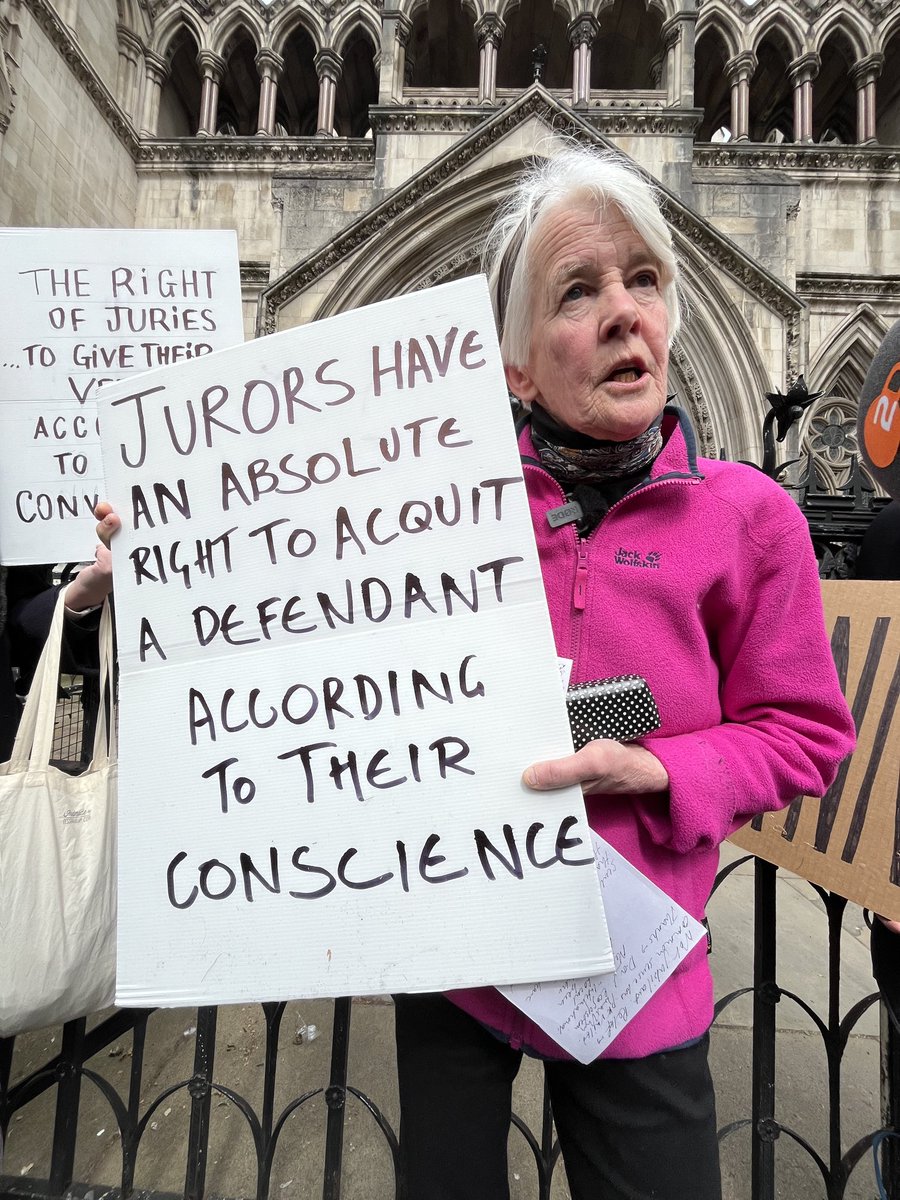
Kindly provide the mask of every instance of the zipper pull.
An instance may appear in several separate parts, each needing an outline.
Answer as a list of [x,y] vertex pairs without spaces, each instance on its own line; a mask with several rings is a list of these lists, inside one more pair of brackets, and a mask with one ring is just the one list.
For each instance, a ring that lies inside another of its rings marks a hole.
[[587,553],[583,546],[579,550],[579,557],[576,569],[573,599],[574,608],[579,611],[584,610],[585,604],[588,579]]

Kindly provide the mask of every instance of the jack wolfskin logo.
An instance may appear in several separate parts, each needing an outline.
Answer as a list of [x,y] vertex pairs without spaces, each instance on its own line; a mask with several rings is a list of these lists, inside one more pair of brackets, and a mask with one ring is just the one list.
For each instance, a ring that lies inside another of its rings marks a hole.
[[631,550],[620,547],[615,553],[615,563],[637,568],[660,570],[661,552],[651,551],[645,554],[637,550]]

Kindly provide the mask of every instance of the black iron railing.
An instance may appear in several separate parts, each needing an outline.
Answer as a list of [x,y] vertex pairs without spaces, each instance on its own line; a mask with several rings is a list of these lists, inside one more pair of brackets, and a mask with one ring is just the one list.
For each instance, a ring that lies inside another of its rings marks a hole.
[[[347,1106],[354,1102],[367,1118],[368,1136],[382,1139],[394,1169],[381,1191],[364,1193],[380,1200],[401,1199],[396,1133],[383,1113],[384,1100],[357,1087],[348,1069],[354,1004],[347,998],[334,1001],[330,1064],[328,1071],[291,1094],[283,1060],[285,1003],[261,1005],[265,1032],[261,1061],[246,1065],[244,1092],[223,1082],[217,1008],[204,1008],[184,1015],[195,1022],[191,1070],[152,1094],[144,1078],[145,1052],[154,1027],[152,1010],[118,1010],[90,1029],[84,1019],[64,1026],[59,1051],[16,1079],[12,1070],[14,1039],[0,1040],[0,1130],[14,1151],[17,1136],[35,1137],[30,1114],[41,1124],[49,1153],[47,1172],[0,1175],[0,1197],[62,1200],[69,1196],[162,1196],[135,1172],[140,1150],[162,1112],[178,1098],[187,1103],[187,1134],[171,1150],[183,1159],[179,1169],[185,1200],[223,1194],[221,1177],[212,1192],[207,1185],[213,1106],[230,1105],[252,1147],[250,1175],[225,1194],[277,1200],[283,1193],[286,1166],[298,1144],[295,1136],[286,1144],[291,1121],[300,1110],[315,1109],[324,1117],[324,1139],[306,1149],[321,1159],[315,1169],[295,1163],[289,1174],[322,1179],[301,1195],[340,1200],[346,1156]],[[734,868],[754,860],[754,968],[747,985],[717,1000],[716,1020],[744,993],[754,996],[748,1113],[720,1130],[721,1141],[749,1127],[752,1200],[775,1200],[778,1139],[790,1138],[804,1151],[813,1183],[809,1194],[843,1200],[853,1168],[880,1137],[876,1128],[846,1147],[842,1141],[844,1053],[854,1028],[879,997],[873,992],[841,1014],[840,993],[842,919],[846,901],[819,889],[827,938],[828,1011],[820,1014],[803,996],[781,988],[777,982],[776,867],[748,856],[723,868],[715,887],[726,887]],[[818,1031],[825,1054],[825,1073],[815,1071],[816,1054],[808,1050],[810,1085],[824,1099],[827,1121],[816,1144],[779,1118],[776,1015],[779,1004],[798,1004]],[[79,1120],[88,1090],[99,1091],[103,1126],[116,1128],[120,1162],[113,1178],[79,1179],[75,1169],[79,1141],[96,1135],[96,1123]],[[547,1096],[537,1129],[516,1115],[513,1122],[528,1145],[533,1174],[526,1195],[549,1200],[554,1172],[561,1169]],[[126,1078],[116,1086],[96,1064],[103,1054],[131,1037],[131,1062]],[[886,1196],[900,1199],[900,1183],[891,1154],[883,1154]],[[897,1058],[890,1055],[885,1062],[896,1078]],[[390,1093],[394,1081],[385,1078],[384,1091]],[[282,1170],[272,1174],[277,1152]]]

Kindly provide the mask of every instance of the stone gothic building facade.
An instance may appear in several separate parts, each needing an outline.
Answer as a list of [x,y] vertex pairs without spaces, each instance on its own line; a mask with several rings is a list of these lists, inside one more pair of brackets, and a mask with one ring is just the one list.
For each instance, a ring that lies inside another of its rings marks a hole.
[[797,436],[832,490],[847,479],[859,387],[882,334],[900,315],[900,0],[54,0],[0,0],[0,225],[237,229],[248,334],[270,332],[477,270],[481,238],[492,211],[527,157],[542,151],[552,130],[615,146],[658,180],[681,260],[689,317],[673,353],[671,387],[692,414],[704,452],[759,462],[766,392],[785,389],[800,374],[824,397],[807,413]]

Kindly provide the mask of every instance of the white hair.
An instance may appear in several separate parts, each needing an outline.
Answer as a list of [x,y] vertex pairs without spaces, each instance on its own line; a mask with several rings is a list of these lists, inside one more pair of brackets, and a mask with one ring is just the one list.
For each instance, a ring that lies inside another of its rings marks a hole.
[[658,263],[660,274],[661,293],[668,315],[669,341],[675,337],[681,321],[681,307],[676,285],[678,266],[669,229],[661,213],[656,193],[644,176],[614,152],[567,144],[549,157],[541,158],[523,174],[495,217],[482,253],[483,269],[487,275],[499,331],[502,356],[507,365],[525,367],[530,352],[531,250],[536,229],[547,213],[561,207],[576,207],[586,200],[596,203],[601,212],[609,206],[617,207]]

